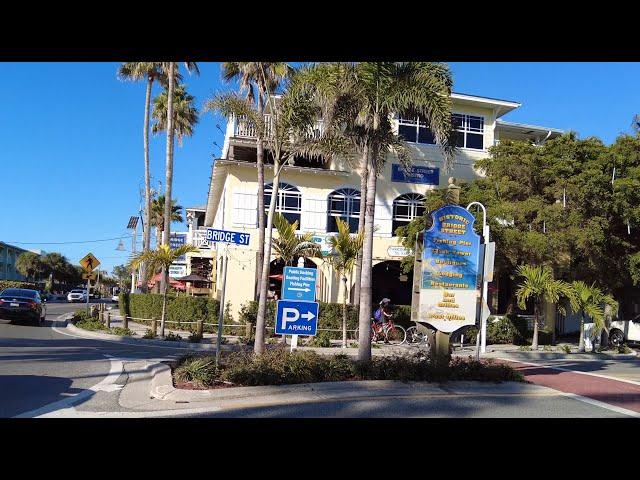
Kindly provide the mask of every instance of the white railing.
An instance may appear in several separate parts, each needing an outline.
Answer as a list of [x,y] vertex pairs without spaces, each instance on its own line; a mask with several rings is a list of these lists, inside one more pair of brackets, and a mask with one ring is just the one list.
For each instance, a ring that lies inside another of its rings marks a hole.
[[[256,127],[254,123],[250,122],[245,118],[240,118],[235,122],[234,137],[251,138],[256,138]],[[313,127],[306,136],[309,138],[314,138],[318,139],[324,132],[324,122],[320,120],[315,123]],[[265,122],[265,138],[272,136],[273,130],[273,122],[270,114],[264,114]]]
[[207,249],[211,247],[206,239],[206,230],[204,229],[193,230],[193,237],[192,242],[193,246],[198,247],[196,248]]

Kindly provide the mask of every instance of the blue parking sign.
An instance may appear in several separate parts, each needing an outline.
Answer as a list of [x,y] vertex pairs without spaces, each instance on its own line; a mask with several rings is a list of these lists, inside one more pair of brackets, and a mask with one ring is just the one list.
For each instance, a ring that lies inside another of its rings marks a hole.
[[317,302],[291,301],[287,300],[281,300],[277,302],[277,312],[275,326],[275,333],[281,335],[298,335],[315,336],[317,331],[317,325],[319,305]]

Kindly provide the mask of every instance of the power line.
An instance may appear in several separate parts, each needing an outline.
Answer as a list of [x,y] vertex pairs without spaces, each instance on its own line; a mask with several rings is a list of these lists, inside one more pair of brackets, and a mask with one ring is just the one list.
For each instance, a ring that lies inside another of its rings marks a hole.
[[109,241],[118,240],[124,238],[129,238],[133,236],[132,234],[127,234],[129,235],[124,235],[117,237],[105,239],[90,240],[82,241],[55,242],[19,242],[9,241],[3,242],[8,244],[27,245],[56,245],[77,244],[92,243]]

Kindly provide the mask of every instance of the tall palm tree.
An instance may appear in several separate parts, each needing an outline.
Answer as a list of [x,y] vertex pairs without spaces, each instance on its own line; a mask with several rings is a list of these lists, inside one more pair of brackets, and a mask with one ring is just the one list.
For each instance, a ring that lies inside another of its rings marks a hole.
[[[313,96],[323,98],[322,104],[333,106],[322,111],[334,112],[339,128],[333,129],[329,137],[341,132],[351,138],[366,166],[360,172],[366,172],[366,192],[361,193],[361,200],[364,204],[364,236],[360,284],[360,296],[359,329],[368,334],[372,303],[371,294],[371,282],[375,204],[377,177],[389,151],[394,151],[404,165],[411,162],[406,143],[392,131],[391,117],[395,114],[418,116],[427,122],[444,154],[444,170],[449,171],[453,164],[455,145],[455,134],[451,118],[451,98],[452,78],[448,67],[444,64],[427,62],[363,62],[350,67],[339,65],[334,76],[325,76],[315,85],[320,85],[322,94]],[[358,358],[363,361],[371,359],[371,346],[368,335],[362,335],[359,345]],[[350,77],[350,81],[344,82],[344,75]],[[325,139],[325,146],[333,143]],[[334,80],[342,87],[336,88]]]
[[558,302],[562,299],[567,299],[571,303],[572,307],[576,307],[576,302],[574,292],[569,284],[561,280],[555,280],[551,269],[546,266],[541,266],[519,265],[516,270],[517,275],[523,279],[516,292],[519,308],[526,309],[526,302],[531,299],[534,305],[534,327],[532,345],[533,350],[538,350],[538,330],[539,316],[543,301],[556,304],[558,309],[562,313],[566,312],[564,306]]
[[574,294],[575,306],[575,311],[580,313],[580,327],[579,352],[585,352],[584,331],[585,316],[590,317],[594,323],[594,335],[606,328],[604,307],[607,305],[611,306],[615,310],[617,307],[617,302],[610,296],[603,293],[594,283],[590,286],[582,281],[574,281],[571,285]]
[[[118,75],[119,79],[134,81],[146,80],[145,108],[143,134],[144,154],[145,188],[144,235],[143,236],[143,251],[148,251],[150,248],[151,231],[150,227],[151,205],[150,167],[149,150],[149,132],[151,99],[151,95],[153,84],[156,80],[164,84],[167,82],[167,77],[164,71],[162,62],[126,62],[121,65],[118,70]],[[142,275],[144,276],[145,265],[143,264],[141,270]]]
[[279,236],[273,239],[273,249],[277,257],[283,260],[285,265],[294,266],[297,257],[314,257],[320,255],[320,247],[317,243],[313,242],[313,233],[307,233],[300,235],[295,234],[298,227],[298,220],[294,221],[293,224],[289,223],[285,217],[279,213],[275,213],[273,220],[274,225]]
[[[178,73],[178,64],[175,62],[165,62],[162,67],[167,73],[167,100],[165,129],[167,134],[165,174],[165,198],[172,198],[173,164],[174,142],[174,135],[177,133],[174,127],[174,89]],[[169,245],[170,227],[172,213],[169,202],[165,206],[165,215],[163,244]],[[189,73],[194,72],[199,75],[199,68],[195,62],[183,62]]]
[[[292,70],[286,62],[224,62],[221,67],[223,80],[227,82],[234,80],[240,81],[240,92],[246,92],[246,98],[253,104],[257,104],[257,114],[263,117],[267,100],[271,94],[275,93],[282,81],[289,76]],[[258,190],[258,244],[258,265],[262,265],[264,253],[265,219],[261,212],[265,212],[264,199],[264,140],[265,130],[256,128],[256,155]],[[258,279],[260,273],[256,272]]]
[[[195,106],[195,97],[188,93],[184,85],[177,85],[173,93],[174,131],[178,139],[178,143],[181,147],[185,136],[192,136],[194,127],[198,123],[199,119],[197,108]],[[154,99],[153,116],[155,122],[151,131],[155,134],[166,130],[167,121],[168,95],[166,89]]]
[[[165,195],[160,195],[152,201],[150,226],[156,226],[156,249],[162,242],[161,236],[164,229],[164,225],[165,199]],[[183,222],[182,212],[183,206],[177,205],[175,198],[171,203],[171,209],[172,213],[171,222]]]
[[356,236],[351,236],[348,223],[338,218],[337,220],[338,234],[329,238],[328,241],[333,250],[325,258],[332,267],[334,272],[338,278],[338,281],[342,280],[343,284],[343,348],[347,347],[347,311],[346,307],[348,290],[347,285],[347,276],[353,270],[362,247],[364,236],[364,232],[358,232]]
[[16,258],[16,269],[19,273],[32,281],[36,281],[40,279],[45,267],[39,255],[32,252],[23,252]]
[[[199,250],[191,245],[184,245],[177,248],[173,249],[166,245],[160,245],[157,249],[152,251],[142,252],[136,256],[130,261],[129,266],[134,269],[138,269],[141,263],[145,262],[148,266],[146,281],[151,274],[160,270],[168,277],[168,272],[169,266],[173,263],[180,257],[188,253]],[[166,299],[169,281],[168,278],[165,278],[162,289],[163,297],[161,321],[161,336],[164,337],[166,312]]]

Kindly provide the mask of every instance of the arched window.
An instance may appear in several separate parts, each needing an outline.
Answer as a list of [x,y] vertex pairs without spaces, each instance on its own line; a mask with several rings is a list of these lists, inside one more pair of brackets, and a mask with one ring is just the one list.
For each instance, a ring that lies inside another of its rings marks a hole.
[[[275,211],[280,213],[286,218],[288,222],[292,224],[296,221],[298,221],[298,229],[300,225],[301,215],[301,194],[297,187],[286,183],[279,183],[278,196],[276,200],[276,207]],[[265,214],[267,216],[273,190],[273,184],[270,184],[265,187],[264,201],[265,207]]]
[[360,207],[360,191],[350,188],[344,188],[332,192],[328,197],[328,213],[327,232],[338,232],[336,218],[340,218],[349,224],[350,233],[357,233]]
[[424,196],[416,193],[410,193],[399,196],[393,201],[393,221],[392,230],[395,236],[396,229],[401,226],[407,225],[411,220],[424,214],[425,210],[424,202],[425,198]]

